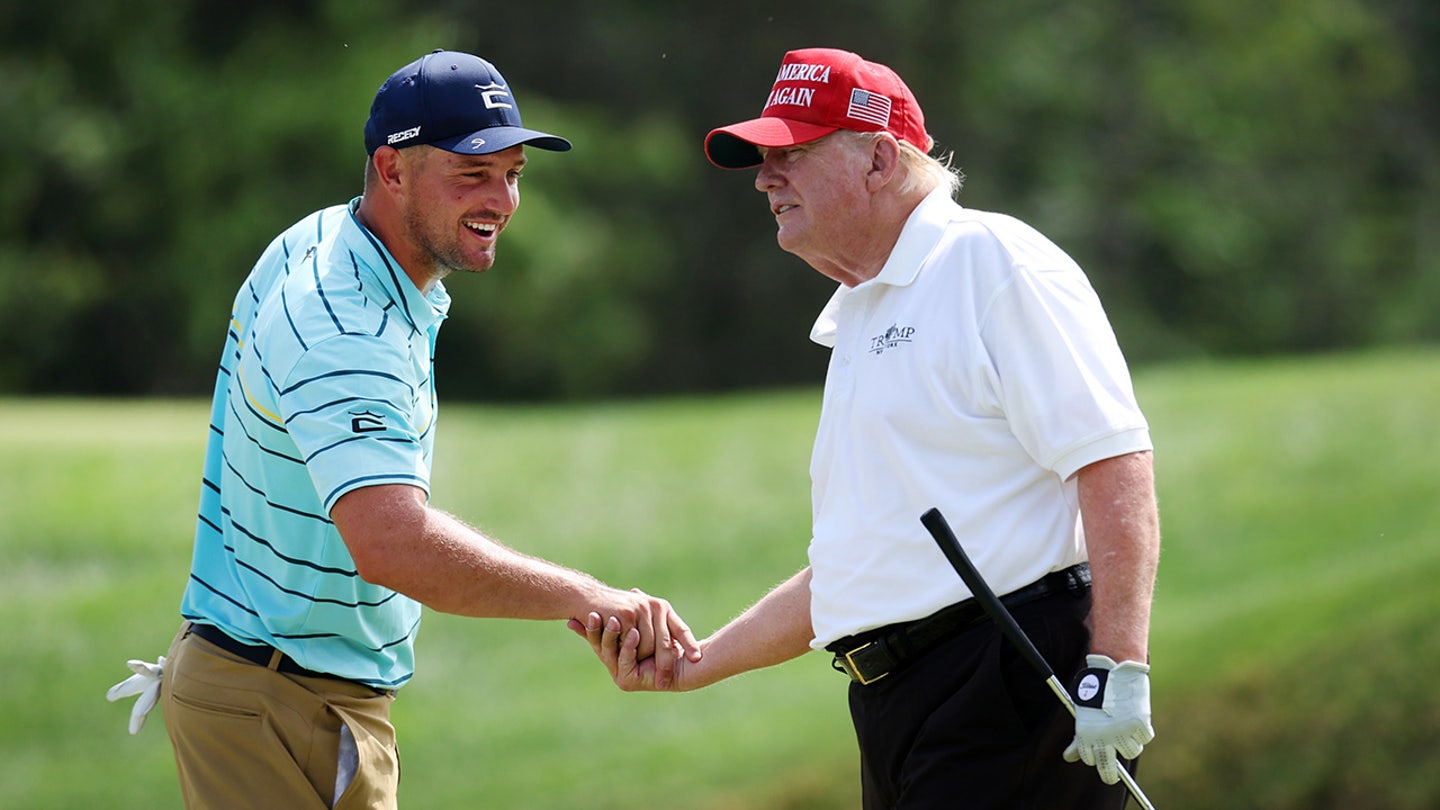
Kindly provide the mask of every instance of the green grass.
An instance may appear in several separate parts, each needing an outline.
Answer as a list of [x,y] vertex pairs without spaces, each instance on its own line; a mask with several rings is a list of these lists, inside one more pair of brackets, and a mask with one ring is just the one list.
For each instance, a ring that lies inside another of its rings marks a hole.
[[[1136,381],[1155,434],[1165,540],[1155,614],[1152,656],[1158,738],[1147,751],[1141,782],[1162,808],[1426,808],[1440,805],[1440,709],[1429,674],[1440,668],[1440,587],[1440,353],[1417,351],[1142,370]],[[103,690],[126,675],[124,659],[161,654],[173,633],[187,565],[207,413],[203,402],[0,400],[0,623],[0,795],[14,808],[163,808],[180,806],[161,716],[134,738],[124,732],[128,706],[105,703]],[[845,709],[845,683],[818,654],[688,695],[624,695],[614,689],[585,645],[558,623],[466,620],[430,613],[419,641],[419,673],[394,706],[404,765],[402,800],[407,807],[617,808],[676,801],[705,810],[856,807],[854,746]],[[819,393],[801,392],[539,408],[445,406],[433,501],[524,550],[672,599],[699,634],[710,632],[803,564],[809,517],[807,465]]]
[[1440,666],[1440,635],[1433,629],[1440,610],[1440,357],[1432,352],[1408,352],[1168,370],[1143,375],[1143,393],[1153,416],[1165,538],[1152,644],[1159,735],[1143,768],[1152,797],[1168,808],[1432,808],[1440,806],[1440,771],[1432,764],[1440,745],[1440,704],[1432,675]]
[[[1218,674],[1242,675],[1251,669],[1272,667],[1275,657],[1363,637],[1373,626],[1372,612],[1396,601],[1419,607],[1440,607],[1439,589],[1402,588],[1397,585],[1440,575],[1440,458],[1440,362],[1431,354],[1402,354],[1167,371],[1143,378],[1161,449],[1156,455],[1166,539],[1157,607],[1155,657],[1174,664],[1175,685],[1201,686]],[[1226,638],[1223,657],[1204,639]]]

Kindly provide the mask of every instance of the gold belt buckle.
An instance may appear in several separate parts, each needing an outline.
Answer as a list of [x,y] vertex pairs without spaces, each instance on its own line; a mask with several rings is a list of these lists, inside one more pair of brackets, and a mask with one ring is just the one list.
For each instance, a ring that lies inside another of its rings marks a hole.
[[842,663],[852,680],[862,685],[868,685],[874,683],[888,675],[888,671],[881,674],[873,678],[866,679],[860,672],[852,657],[856,653],[874,644],[874,642],[869,642],[845,653],[842,658]]

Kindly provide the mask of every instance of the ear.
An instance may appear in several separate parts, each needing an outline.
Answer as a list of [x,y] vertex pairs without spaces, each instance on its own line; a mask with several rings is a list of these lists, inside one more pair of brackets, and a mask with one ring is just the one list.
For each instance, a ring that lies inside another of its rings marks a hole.
[[888,185],[901,171],[901,151],[898,141],[887,132],[873,141],[870,155],[871,163],[866,179],[868,191],[876,192]]
[[390,146],[380,146],[371,157],[377,179],[382,187],[391,195],[396,195],[400,193],[407,162],[403,158],[399,151]]

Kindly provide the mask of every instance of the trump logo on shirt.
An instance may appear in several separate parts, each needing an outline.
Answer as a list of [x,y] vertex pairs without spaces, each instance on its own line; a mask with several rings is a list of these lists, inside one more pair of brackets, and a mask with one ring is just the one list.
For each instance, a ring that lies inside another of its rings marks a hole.
[[913,326],[900,327],[892,324],[883,334],[871,338],[869,350],[872,354],[883,354],[886,350],[895,348],[901,345],[910,343],[915,330]]

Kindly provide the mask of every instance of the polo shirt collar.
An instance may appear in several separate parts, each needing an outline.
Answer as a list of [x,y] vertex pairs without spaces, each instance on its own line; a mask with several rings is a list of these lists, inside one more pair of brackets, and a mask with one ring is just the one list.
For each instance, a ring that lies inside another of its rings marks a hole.
[[[355,257],[358,265],[368,271],[370,276],[378,285],[380,293],[385,298],[378,303],[393,302],[404,318],[419,332],[427,332],[439,324],[447,315],[451,300],[442,283],[437,282],[428,295],[421,292],[381,241],[362,224],[357,215],[361,197],[356,197],[348,204],[348,219],[342,227],[341,239]],[[379,298],[374,292],[368,292],[372,297]]]
[[945,229],[951,221],[956,206],[949,194],[948,186],[941,186],[928,194],[915,208],[908,217],[899,237],[886,262],[877,276],[869,281],[856,286],[883,284],[894,286],[908,286],[917,278],[923,263],[943,236]]
[[904,287],[914,283],[924,262],[940,241],[958,206],[951,198],[947,187],[942,186],[927,194],[908,216],[895,245],[881,270],[875,277],[853,287],[839,286],[813,325],[810,337],[813,342],[830,348],[834,347],[841,303],[847,296],[857,291],[881,285]]

